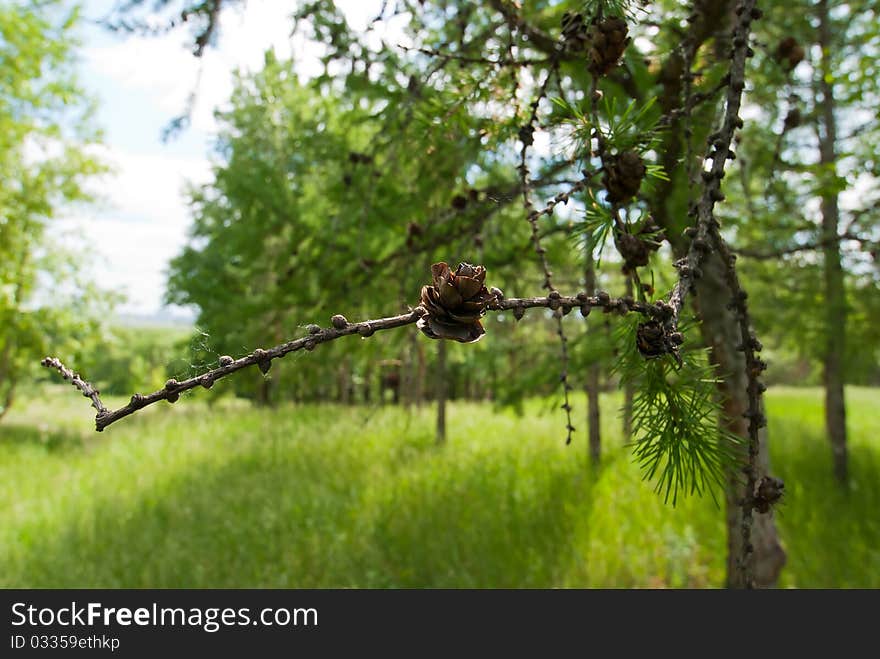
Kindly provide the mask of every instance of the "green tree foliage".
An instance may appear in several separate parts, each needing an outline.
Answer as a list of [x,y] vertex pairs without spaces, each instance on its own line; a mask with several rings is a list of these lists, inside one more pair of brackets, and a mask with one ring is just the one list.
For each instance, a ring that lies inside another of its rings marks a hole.
[[[308,82],[297,80],[292,62],[280,62],[269,52],[262,72],[239,80],[217,144],[214,182],[191,193],[195,222],[190,246],[173,262],[169,301],[200,307],[199,323],[214,339],[214,355],[241,352],[288,338],[300,324],[343,310],[351,316],[381,314],[413,303],[433,261],[478,261],[489,268],[491,282],[511,294],[532,294],[542,286],[542,273],[529,253],[529,228],[521,211],[517,139],[535,111],[549,140],[528,162],[539,196],[578,180],[581,168],[601,165],[590,154],[590,99],[582,92],[593,83],[581,52],[557,57],[555,36],[567,7],[528,3],[521,16],[534,30],[535,51],[523,45],[519,31],[493,3],[454,6],[428,3],[411,13],[406,35],[411,47],[371,46],[369,38],[350,29],[332,3],[307,4],[298,13],[299,28],[325,46],[325,73]],[[451,371],[474,378],[497,399],[515,401],[526,391],[537,392],[558,382],[554,330],[545,318],[510,332],[510,320],[491,319],[492,340],[463,352],[454,346]],[[604,84],[603,129],[607,143],[620,152],[635,147],[648,159],[648,174],[666,180],[656,157],[659,106],[645,99],[639,85],[650,90],[652,80],[645,57],[632,48],[626,53],[626,67]],[[559,286],[572,291],[582,287],[582,249],[613,232],[612,205],[591,193],[572,206],[589,206],[586,222],[582,210],[555,212],[541,225],[545,246]],[[308,387],[333,390],[335,364],[347,358],[363,379],[372,359],[403,356],[415,362],[423,349],[394,337],[355,348],[332,345],[325,360],[300,360],[274,382],[300,393]],[[611,340],[600,319],[589,332],[580,323],[570,326],[572,370],[580,374],[587,364],[610,359]],[[648,227],[648,211],[641,196],[622,217],[634,232]],[[606,251],[613,267],[601,283],[622,288],[612,249]],[[501,364],[512,364],[512,378],[496,377]],[[603,11],[621,14],[624,3],[610,3]],[[516,57],[531,66],[509,65]]]
[[731,174],[734,182],[728,186],[731,204],[725,213],[725,223],[736,227],[743,256],[743,267],[754,291],[756,323],[770,339],[778,375],[797,372],[797,360],[812,366],[815,379],[827,341],[827,325],[822,310],[827,303],[823,282],[823,249],[829,242],[822,232],[820,199],[825,195],[839,195],[841,212],[838,240],[846,276],[844,308],[847,334],[844,372],[849,383],[878,383],[880,376],[880,356],[876,333],[880,269],[877,258],[880,234],[876,220],[880,203],[879,171],[876,145],[880,139],[880,124],[876,111],[880,98],[877,61],[880,54],[880,20],[875,2],[830,2],[830,42],[827,46],[829,82],[836,105],[837,140],[835,162],[824,165],[820,160],[820,140],[824,132],[821,84],[823,77],[816,2],[805,0],[794,3],[774,3],[768,6],[768,20],[761,23],[752,84],[748,94],[755,120],[746,123]]
[[104,328],[98,339],[83,347],[82,370],[103,394],[124,396],[141,389],[153,389],[161,387],[169,377],[177,377],[191,366],[185,356],[198,351],[199,339],[192,337],[190,327],[137,326],[116,325]]
[[[0,6],[0,66],[4,73],[0,80],[0,417],[13,401],[16,386],[25,373],[31,372],[48,345],[66,355],[78,355],[97,326],[87,310],[102,299],[81,277],[80,256],[60,249],[53,239],[50,222],[66,204],[86,200],[85,181],[103,170],[88,149],[98,136],[88,123],[91,107],[74,75],[72,57],[75,44],[72,32],[80,13],[61,2],[7,2]],[[53,290],[51,301],[40,292]]]
[[[347,75],[342,81],[327,76],[306,82],[298,80],[292,63],[279,61],[269,53],[261,73],[238,79],[230,110],[220,115],[225,127],[217,143],[214,181],[190,192],[195,219],[190,246],[172,263],[169,301],[200,307],[199,325],[213,338],[214,354],[247,352],[254,346],[278,343],[295,333],[300,325],[343,311],[353,319],[386,313],[418,303],[418,291],[430,276],[430,264],[438,260],[480,262],[489,267],[491,282],[511,294],[528,294],[540,288],[540,275],[527,255],[529,227],[521,218],[514,152],[508,143],[514,127],[494,123],[485,109],[506,93],[504,89],[457,90],[441,78],[426,86],[415,74],[402,78],[397,69],[408,70],[392,51],[381,51],[386,66]],[[293,369],[273,368],[274,386],[302,396],[337,393],[336,363],[348,360],[356,378],[368,383],[378,375],[369,373],[371,362],[403,356],[407,367],[433,360],[433,350],[401,336],[353,346],[329,346],[327,360],[299,360]],[[517,400],[530,376],[507,383],[497,376],[498,368],[533,339],[548,345],[554,337],[535,324],[529,337],[509,332],[510,320],[490,319],[493,341],[468,352],[453,346],[450,353],[454,393],[476,392],[467,381],[482,382],[482,392]],[[540,188],[559,181],[565,161],[558,158],[534,173]],[[547,359],[556,355],[539,350],[522,358],[521,368],[531,374],[546,372]],[[569,261],[567,241],[560,231],[547,242],[554,258]],[[432,65],[430,59],[421,59],[412,70]],[[579,285],[576,275],[565,284],[572,290]],[[552,383],[556,377],[541,376],[537,380]],[[245,393],[253,383],[236,384]],[[470,110],[483,105],[483,116]]]

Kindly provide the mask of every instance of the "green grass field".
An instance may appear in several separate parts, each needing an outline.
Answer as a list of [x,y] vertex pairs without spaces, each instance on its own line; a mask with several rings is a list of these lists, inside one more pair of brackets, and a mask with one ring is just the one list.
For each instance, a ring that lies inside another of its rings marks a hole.
[[[564,445],[563,418],[534,402],[524,418],[476,404],[454,404],[450,411],[450,442],[443,449],[433,446],[433,410],[367,409],[315,406],[257,410],[235,400],[210,408],[193,396],[173,406],[155,406],[96,435],[87,403],[68,387],[55,387],[13,409],[0,426],[0,587],[35,587],[713,587],[722,586],[725,545],[723,514],[710,499],[688,499],[671,508],[642,481],[617,431],[616,397],[602,401],[606,459],[598,470],[588,466],[583,432],[569,448]],[[830,453],[823,436],[821,393],[818,389],[774,389],[768,395],[773,466],[786,483],[786,497],[777,514],[789,560],[780,585],[798,587],[880,587],[880,390],[848,389],[853,485],[843,492],[831,480]]]

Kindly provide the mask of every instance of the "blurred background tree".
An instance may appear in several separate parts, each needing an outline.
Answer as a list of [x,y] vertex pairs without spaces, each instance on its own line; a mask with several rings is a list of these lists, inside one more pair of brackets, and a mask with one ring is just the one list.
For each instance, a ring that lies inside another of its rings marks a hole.
[[826,390],[825,415],[836,477],[842,484],[847,482],[846,420],[843,382],[876,384],[880,369],[876,324],[878,272],[877,250],[880,237],[876,221],[880,196],[877,187],[878,96],[877,65],[880,37],[875,3],[822,1],[772,7],[759,38],[763,56],[759,58],[750,94],[756,118],[744,130],[735,174],[740,185],[730,187],[735,200],[725,218],[742,235],[740,253],[747,258],[745,271],[755,283],[756,314],[783,360],[796,368],[798,361],[808,369],[801,377],[811,377],[809,363],[821,365],[821,380]]
[[[4,11],[4,61],[33,62],[3,91],[5,135],[16,136],[2,147],[10,183],[0,193],[4,290],[0,383],[8,397],[48,340],[108,392],[127,394],[213,367],[222,354],[238,357],[306,332],[305,324],[342,311],[353,320],[404,311],[416,303],[435,261],[482,263],[508,297],[537,294],[547,282],[522,205],[524,190],[531,190],[538,208],[562,191],[574,190],[571,201],[539,216],[538,235],[557,288],[565,292],[602,290],[652,300],[666,295],[676,281],[672,263],[687,251],[691,209],[726,91],[736,1],[457,2],[384,1],[366,32],[353,29],[335,2],[301,2],[292,17],[295,33],[320,46],[322,72],[311,78],[298,77],[295,63],[267,51],[260,72],[237,75],[229,106],[219,112],[211,181],[187,190],[193,221],[188,246],[171,262],[167,301],[197,307],[197,338],[119,327],[98,337],[99,324],[88,310],[106,299],[79,285],[72,288],[70,304],[39,305],[40,283],[73,271],[81,258],[62,258],[44,230],[60,204],[85,199],[84,179],[101,171],[86,147],[97,137],[79,119],[70,137],[61,128],[61,114],[88,107],[69,70],[75,12],[63,16],[58,3],[19,3]],[[878,15],[873,2],[761,2],[767,16],[754,24],[743,124],[732,152],[717,216],[739,257],[757,332],[767,346],[769,383],[823,382],[834,473],[847,483],[845,383],[880,384],[877,211]],[[520,321],[498,313],[485,319],[489,339],[467,346],[426,341],[414,331],[321,346],[319,358],[292,358],[230,380],[226,389],[265,406],[284,402],[401,403],[413,409],[431,399],[444,420],[446,398],[493,402],[522,411],[527,396],[545,397],[548,410],[561,404],[558,325],[552,315],[531,311]],[[724,264],[716,257],[705,264],[692,309],[701,319],[687,343],[708,350],[719,382],[713,404],[723,404],[722,433],[746,437],[745,363],[731,324]],[[584,323],[566,319],[569,384],[589,395],[578,425],[593,464],[602,456],[598,393],[620,387],[626,324],[614,312],[595,311]],[[125,32],[189,29],[191,51],[199,57],[222,36],[221,12],[237,0],[124,2],[106,24]],[[638,145],[651,173],[628,204],[608,203],[608,180],[589,174],[605,164],[594,146],[597,125],[613,147]],[[626,17],[629,37],[620,65],[599,76],[576,17],[588,34],[597,11]],[[771,515],[761,515],[756,540],[760,583],[774,583],[784,559]],[[728,580],[736,573],[741,477],[730,470],[727,484]],[[628,386],[621,415],[625,438],[643,436],[632,408],[638,393]],[[397,21],[403,44],[382,40],[376,26]],[[646,253],[634,255],[620,247],[634,236]],[[33,144],[49,144],[35,161]],[[186,113],[172,124],[184,129]]]
[[0,65],[4,73],[0,81],[0,418],[8,411],[20,381],[35,374],[34,367],[49,346],[72,359],[83,359],[93,348],[101,329],[97,312],[105,310],[111,299],[92,285],[87,274],[88,253],[68,248],[50,226],[52,220],[75,203],[89,200],[87,181],[104,171],[92,148],[100,135],[90,123],[91,103],[76,80],[74,58],[76,43],[72,35],[80,11],[63,2],[14,1],[0,5]]

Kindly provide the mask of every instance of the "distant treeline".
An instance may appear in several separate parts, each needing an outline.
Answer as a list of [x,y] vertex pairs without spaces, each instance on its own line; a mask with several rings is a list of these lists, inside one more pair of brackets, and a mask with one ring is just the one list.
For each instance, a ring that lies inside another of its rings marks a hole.
[[[321,354],[299,355],[276,361],[266,378],[255,368],[250,375],[226,380],[210,391],[199,394],[214,397],[234,394],[266,405],[286,401],[356,404],[387,403],[414,404],[434,400],[438,389],[436,375],[437,344],[412,332],[412,336],[372,338],[369,342],[350,341],[354,346],[342,342],[319,347]],[[527,395],[551,394],[556,391],[553,336],[539,316],[523,319],[516,329],[507,322],[486,322],[494,338],[474,346],[448,345],[447,386],[450,399],[484,400],[516,405]],[[249,352],[243,345],[240,350],[222,349],[210,336],[188,328],[148,327],[114,327],[106,334],[105,343],[93,350],[84,350],[81,371],[107,395],[126,395],[160,388],[169,377],[184,378],[212,367],[223,353],[238,357]],[[613,371],[614,350],[607,350],[618,318],[608,316],[604,332],[578,335],[571,346],[575,366],[598,362],[602,368],[602,387],[608,391],[619,386]],[[814,385],[821,384],[821,366],[818,361],[778,351],[768,355],[773,367],[767,374],[771,384]],[[873,355],[864,355],[849,371],[849,384],[880,386],[880,369]]]

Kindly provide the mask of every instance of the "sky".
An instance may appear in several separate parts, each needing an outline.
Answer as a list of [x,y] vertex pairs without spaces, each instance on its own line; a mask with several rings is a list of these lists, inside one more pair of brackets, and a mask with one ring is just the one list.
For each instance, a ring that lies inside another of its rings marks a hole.
[[[113,7],[113,0],[86,0],[80,33],[79,72],[83,85],[99,103],[94,122],[104,130],[104,143],[98,152],[114,170],[94,184],[99,203],[74,209],[60,222],[63,233],[89,242],[93,258],[92,271],[100,286],[125,294],[126,300],[118,309],[121,314],[142,316],[171,315],[187,321],[194,317],[194,310],[163,306],[168,263],[184,246],[191,221],[184,193],[187,184],[200,184],[211,180],[211,145],[218,128],[213,111],[224,106],[232,92],[232,77],[234,70],[255,71],[261,67],[266,49],[271,47],[280,58],[293,57],[302,76],[317,72],[317,47],[290,38],[292,23],[289,17],[298,3],[288,0],[248,0],[244,9],[233,7],[222,12],[217,47],[208,49],[201,60],[194,58],[185,44],[187,32],[180,30],[156,37],[118,36],[95,24]],[[353,26],[360,27],[376,14],[381,3],[376,0],[336,0]],[[167,144],[161,141],[162,128],[185,110],[188,97],[194,90],[198,93],[190,127]]]

